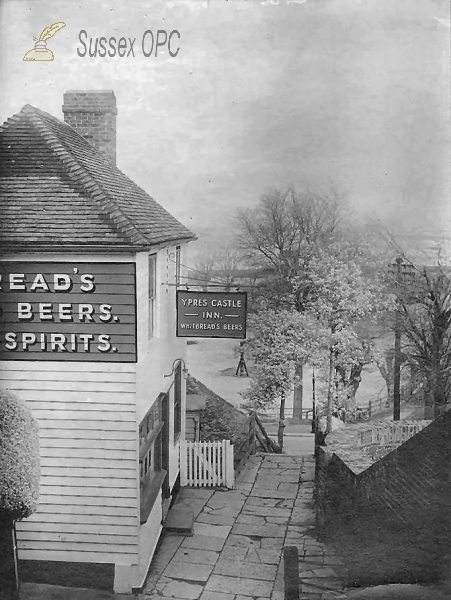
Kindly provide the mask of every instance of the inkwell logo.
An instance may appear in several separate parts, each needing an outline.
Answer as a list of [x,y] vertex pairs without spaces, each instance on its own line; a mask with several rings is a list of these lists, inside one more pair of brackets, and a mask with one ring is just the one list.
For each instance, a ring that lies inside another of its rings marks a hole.
[[22,61],[52,61],[55,59],[52,51],[48,49],[46,44],[47,40],[54,36],[57,32],[65,26],[65,22],[58,22],[44,29],[39,38],[33,37],[35,41],[35,45],[34,49],[27,52]]

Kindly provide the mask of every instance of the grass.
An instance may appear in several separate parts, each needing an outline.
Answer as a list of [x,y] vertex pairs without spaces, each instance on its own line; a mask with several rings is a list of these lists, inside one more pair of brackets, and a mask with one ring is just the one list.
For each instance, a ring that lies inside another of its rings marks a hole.
[[[249,386],[250,378],[246,377],[235,377],[239,359],[239,339],[220,339],[198,338],[187,340],[188,368],[191,374],[234,405],[239,406],[244,402],[241,393]],[[384,381],[376,365],[366,365],[362,373],[362,380],[356,395],[357,405],[367,407],[369,400],[381,397],[385,398],[386,393]],[[303,383],[304,395],[303,408],[312,408],[312,368],[307,365],[304,369],[304,379]],[[245,355],[249,375],[252,376],[252,361]],[[292,405],[291,394],[287,400],[287,415]],[[317,398],[321,397],[319,380],[317,380]]]

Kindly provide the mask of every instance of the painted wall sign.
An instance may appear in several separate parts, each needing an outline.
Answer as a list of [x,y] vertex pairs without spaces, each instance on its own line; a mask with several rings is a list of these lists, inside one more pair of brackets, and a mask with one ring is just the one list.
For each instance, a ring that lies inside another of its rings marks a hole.
[[184,291],[178,290],[177,295],[177,337],[184,337],[235,338],[246,339],[246,322],[247,292],[208,292]]
[[0,261],[0,360],[78,361],[93,362],[136,362],[136,276],[134,263],[32,262]]

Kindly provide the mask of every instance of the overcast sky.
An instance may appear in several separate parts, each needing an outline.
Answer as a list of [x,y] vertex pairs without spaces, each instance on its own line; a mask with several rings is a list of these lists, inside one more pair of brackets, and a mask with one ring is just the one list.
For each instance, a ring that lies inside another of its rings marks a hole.
[[[347,194],[356,213],[402,220],[411,231],[448,232],[450,227],[449,146],[449,20],[447,0],[294,0],[126,1],[2,0],[1,5],[0,72],[2,84],[0,118],[2,122],[28,102],[60,118],[63,92],[69,89],[114,89],[118,104],[118,166],[203,239],[217,239],[232,232],[231,218],[237,207],[253,206],[268,189],[305,185],[321,187],[330,181]],[[77,56],[80,30],[86,30],[89,37],[135,37],[135,57],[95,58]],[[171,58],[166,50],[146,59],[140,45],[145,30],[179,31],[179,55]],[[22,58],[45,27],[62,20],[67,25],[47,43],[56,56],[53,62],[23,62]]]

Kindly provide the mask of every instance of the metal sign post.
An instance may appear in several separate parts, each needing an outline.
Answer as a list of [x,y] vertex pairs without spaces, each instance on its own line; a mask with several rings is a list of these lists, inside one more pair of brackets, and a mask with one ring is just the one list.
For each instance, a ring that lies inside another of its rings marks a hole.
[[241,342],[240,345],[240,357],[235,376],[245,376],[243,375],[249,376],[244,356],[244,346],[245,342]]

